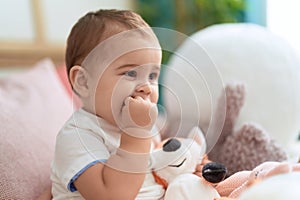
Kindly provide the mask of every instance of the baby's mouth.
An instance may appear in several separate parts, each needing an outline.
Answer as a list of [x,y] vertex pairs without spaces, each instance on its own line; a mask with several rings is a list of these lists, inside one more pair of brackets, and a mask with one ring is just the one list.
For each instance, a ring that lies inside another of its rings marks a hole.
[[129,95],[131,96],[127,96],[125,99],[122,104],[122,109],[125,105],[125,101],[126,103],[127,98],[137,99],[139,97],[143,99],[145,101],[151,102],[151,99],[149,97],[143,96],[138,95],[140,96]]
[[134,99],[141,98],[145,101],[150,101],[150,99],[148,95],[137,95],[135,96],[131,95],[133,96],[129,96]]

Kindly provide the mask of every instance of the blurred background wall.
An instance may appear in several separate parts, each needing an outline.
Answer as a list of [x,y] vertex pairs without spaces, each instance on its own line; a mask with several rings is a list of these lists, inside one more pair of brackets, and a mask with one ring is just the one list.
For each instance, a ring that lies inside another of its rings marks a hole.
[[[300,14],[297,10],[300,5],[299,0],[162,0],[83,0],[0,0],[0,66],[32,64],[43,57],[51,57],[57,63],[63,62],[65,43],[66,38],[72,26],[80,16],[91,10],[96,10],[100,8],[108,8],[131,9],[136,11],[142,15],[151,26],[169,28],[183,33],[189,35],[210,25],[221,23],[250,22],[266,26],[276,33],[284,37],[296,48],[300,50],[300,27],[296,25],[296,20],[300,18]],[[168,55],[165,51],[164,64],[168,59]],[[174,41],[179,43],[182,41]]]
[[0,66],[15,65],[30,65],[44,57],[51,57],[55,63],[61,63],[64,59],[64,54],[65,42],[71,28],[76,21],[87,12],[102,8],[133,9],[133,4],[131,0],[115,0],[111,1],[105,0],[24,0],[0,0]]

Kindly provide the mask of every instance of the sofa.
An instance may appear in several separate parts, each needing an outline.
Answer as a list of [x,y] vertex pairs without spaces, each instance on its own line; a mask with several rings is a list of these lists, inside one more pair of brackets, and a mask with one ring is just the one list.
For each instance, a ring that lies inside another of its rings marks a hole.
[[22,68],[16,71],[10,71],[1,77],[0,82],[0,125],[1,123],[0,134],[1,138],[0,143],[0,199],[22,199],[27,200],[32,199],[36,199],[45,189],[50,187],[50,165],[54,155],[55,139],[57,133],[64,123],[69,117],[78,103],[78,99],[73,99],[71,89],[68,83],[66,72],[64,66],[55,66],[50,59],[45,59],[40,61],[32,67],[26,69]]

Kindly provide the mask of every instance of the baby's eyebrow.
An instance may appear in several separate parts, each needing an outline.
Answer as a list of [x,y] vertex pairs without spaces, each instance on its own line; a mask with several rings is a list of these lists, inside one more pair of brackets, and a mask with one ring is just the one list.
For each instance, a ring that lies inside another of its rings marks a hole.
[[125,64],[123,65],[122,65],[118,67],[117,66],[117,70],[125,68],[133,68],[139,66],[136,64]]
[[[117,66],[117,70],[119,70],[125,68],[134,68],[139,66],[141,65],[135,64],[131,63],[133,64],[125,64],[118,67]],[[150,67],[151,67],[155,70],[160,70],[161,66],[162,65],[152,64],[145,64],[148,65]]]

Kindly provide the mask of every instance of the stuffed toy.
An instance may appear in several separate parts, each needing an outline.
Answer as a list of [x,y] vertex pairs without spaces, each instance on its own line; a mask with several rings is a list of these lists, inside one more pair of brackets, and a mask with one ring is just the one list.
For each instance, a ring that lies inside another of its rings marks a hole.
[[[261,163],[268,160],[281,161],[287,159],[283,149],[287,152],[289,156],[296,152],[291,152],[298,133],[300,132],[300,95],[299,91],[300,79],[300,57],[297,53],[288,43],[265,28],[258,25],[244,23],[226,24],[214,25],[205,29],[201,30],[185,40],[172,56],[163,74],[161,93],[166,112],[167,120],[166,137],[177,136],[182,137],[194,126],[200,126],[207,138],[209,156],[212,160],[223,163],[228,169],[229,174],[243,170],[250,170]],[[229,95],[235,95],[235,97],[222,97],[223,107],[232,109],[227,111],[220,106],[220,96],[225,93]],[[245,84],[231,89],[226,89],[224,87],[235,82]],[[220,139],[215,146],[221,133]],[[277,146],[272,139],[276,140]]]
[[[239,130],[235,131],[234,128],[245,99],[245,88],[243,84],[239,83],[229,84],[225,86],[226,110],[224,125],[217,142],[212,150],[208,154],[209,158],[214,161],[223,163],[227,167],[229,176],[237,172],[245,170],[250,170],[262,163],[268,161],[284,161],[287,159],[287,155],[284,149],[273,139],[270,136],[264,129],[257,124],[251,123],[245,123]],[[221,100],[217,106],[223,106],[223,102]],[[214,117],[218,118],[220,114],[216,113]]]
[[[244,84],[235,82],[237,83],[227,84],[221,94],[216,106],[216,111],[213,116],[217,127],[219,122],[223,125],[222,127],[221,134],[217,134],[217,141],[208,154],[209,159],[224,164],[228,169],[227,175],[229,176],[237,172],[245,170],[251,170],[260,164],[266,161],[283,161],[287,159],[287,155],[284,149],[273,139],[270,136],[262,127],[254,123],[245,123],[239,130],[235,130],[234,128],[240,112],[244,104],[246,96],[245,88]],[[226,110],[224,116],[218,112],[220,110]]]
[[[224,84],[236,81],[245,83],[247,90],[247,101],[240,115],[236,125],[239,127],[246,122],[254,121],[260,124],[277,140],[284,145],[288,145],[292,137],[293,140],[300,130],[300,95],[299,91],[300,79],[300,55],[285,40],[271,32],[265,27],[253,24],[243,23],[237,23],[233,24],[224,24],[214,25],[195,33],[188,38],[184,42],[173,55],[170,60],[163,75],[163,84],[162,93],[166,108],[176,114],[179,108],[183,109],[182,113],[184,118],[188,117],[198,110],[201,114],[200,119],[200,126],[205,132],[213,114],[211,107],[216,99],[212,95],[216,92],[220,92]],[[177,116],[171,116],[175,121]],[[179,104],[181,106],[173,106]],[[187,131],[191,128],[187,127]],[[177,101],[174,101],[175,96]]]
[[[190,131],[188,138],[170,138],[163,141],[153,153],[152,156],[152,165],[154,172],[153,172],[156,182],[161,183],[166,190],[164,200],[182,200],[180,199],[192,200],[201,198],[203,200],[234,200],[236,199],[253,186],[271,177],[284,174],[300,171],[300,163],[294,164],[286,162],[264,162],[255,167],[253,170],[246,170],[237,172],[224,180],[227,171],[225,166],[222,164],[210,161],[205,153],[206,149],[206,141],[201,131],[197,126]],[[200,176],[195,174],[196,167],[200,162],[202,165],[202,173]]]
[[212,200],[220,197],[217,191],[214,187],[214,184],[216,184],[224,179],[226,172],[226,167],[219,163],[210,162],[204,165],[202,171],[202,178],[194,174],[196,167],[199,162],[202,162],[205,157],[206,143],[205,139],[199,128],[193,128],[189,138],[181,139],[183,138],[171,138],[161,143],[164,145],[153,153],[154,164],[153,162],[154,170],[154,174],[156,181],[162,184],[166,189],[164,200],[193,200],[197,199],[206,200]]

